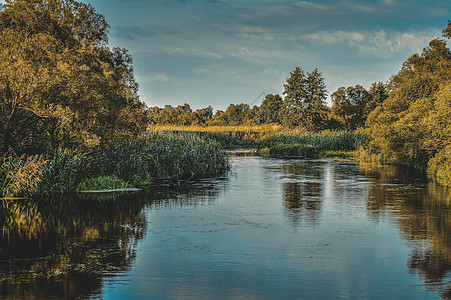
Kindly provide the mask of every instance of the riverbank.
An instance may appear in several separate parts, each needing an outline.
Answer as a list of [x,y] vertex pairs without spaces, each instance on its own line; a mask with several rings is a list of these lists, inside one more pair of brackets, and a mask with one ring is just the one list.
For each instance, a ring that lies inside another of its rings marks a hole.
[[366,139],[363,135],[354,132],[325,130],[319,133],[313,133],[301,130],[286,129],[279,125],[261,125],[257,126],[209,126],[205,127],[197,126],[154,126],[150,129],[159,132],[189,132],[216,141],[223,147],[227,149],[242,148],[254,148],[258,150],[259,155],[270,157],[279,157],[283,158],[300,157],[308,158],[337,157],[344,158],[357,157],[357,150],[365,143]]
[[38,155],[24,155],[19,156],[11,150],[0,157],[0,189],[1,197],[6,198],[20,197],[31,198],[48,195],[69,193],[84,190],[113,189],[132,187],[147,187],[159,180],[174,182],[182,180],[217,176],[225,172],[229,167],[228,160],[217,142],[189,133],[158,133],[154,132],[133,143],[117,145],[109,145],[94,148],[57,150]]

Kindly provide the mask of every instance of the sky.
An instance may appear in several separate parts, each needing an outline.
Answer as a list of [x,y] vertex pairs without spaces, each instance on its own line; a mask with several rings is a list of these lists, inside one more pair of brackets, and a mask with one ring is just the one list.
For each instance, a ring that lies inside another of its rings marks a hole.
[[140,98],[148,107],[155,106],[190,104],[193,109],[209,106],[223,110],[231,103],[260,104],[266,94],[283,94],[283,83],[296,67],[300,67],[306,72],[310,72],[316,68],[322,73],[329,95],[339,88],[359,84],[368,89],[372,82],[380,81],[385,82],[400,70],[403,62],[412,54],[421,52],[433,38],[439,37],[451,16],[451,0],[375,0],[371,1],[341,0],[302,1],[288,0],[84,0],[82,2],[91,4],[110,23],[109,46],[128,49],[133,58],[135,77],[140,86],[139,90]]

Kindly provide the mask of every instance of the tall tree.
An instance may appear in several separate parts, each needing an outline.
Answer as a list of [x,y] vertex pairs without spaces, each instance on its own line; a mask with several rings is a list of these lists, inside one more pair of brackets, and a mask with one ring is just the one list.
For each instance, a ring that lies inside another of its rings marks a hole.
[[308,73],[306,85],[306,89],[305,107],[304,111],[306,120],[305,121],[305,127],[310,130],[316,131],[324,128],[327,120],[327,108],[326,104],[327,92],[323,77],[321,73],[315,68],[312,72]]
[[92,6],[71,0],[8,0],[0,9],[0,148],[12,147],[37,151],[49,146],[62,147],[82,144],[86,145],[134,138],[143,130],[145,121],[144,106],[138,99],[137,90],[138,86],[134,80],[131,56],[125,50],[117,48],[110,50],[108,46],[107,32],[109,27],[102,15],[97,14]]
[[327,93],[322,74],[316,69],[306,75],[302,69],[297,66],[294,71],[290,73],[290,77],[287,78],[287,82],[284,86],[284,94],[285,96],[282,111],[282,122],[286,125],[292,127],[300,126],[306,128],[306,129],[315,131],[323,128],[327,119],[327,107],[325,104]]
[[366,115],[367,115],[377,107],[381,105],[388,98],[389,94],[388,88],[387,85],[382,82],[373,82],[368,92],[370,94],[371,98],[370,102],[366,105]]
[[283,94],[285,95],[283,103],[282,114],[282,123],[287,126],[291,127],[302,126],[303,124],[304,112],[305,108],[304,105],[304,101],[306,97],[306,77],[304,71],[300,67],[296,67],[294,71],[290,73],[290,77],[286,79],[286,84],[284,84],[284,90]]
[[448,24],[447,29],[446,27],[443,31],[443,36],[449,39],[451,39],[451,21],[449,20],[448,19]]

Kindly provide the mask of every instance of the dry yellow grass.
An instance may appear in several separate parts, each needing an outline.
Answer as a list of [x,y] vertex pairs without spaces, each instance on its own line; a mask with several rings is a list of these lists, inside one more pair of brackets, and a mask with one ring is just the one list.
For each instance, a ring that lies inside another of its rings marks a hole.
[[240,126],[191,126],[169,125],[152,125],[148,127],[149,130],[156,131],[172,131],[195,132],[208,132],[213,133],[236,132],[250,132],[261,133],[276,134],[281,133],[287,131],[283,126],[275,124],[268,124],[270,125]]
[[294,136],[316,135],[323,136],[332,136],[341,134],[345,131],[340,131],[324,130],[318,133],[312,133],[302,128],[290,129],[278,124],[267,124],[263,125],[259,125],[249,126],[245,125],[237,126],[198,126],[194,125],[190,126],[172,125],[149,125],[147,130],[159,132],[161,131],[180,132],[197,132],[220,133],[240,133],[257,134],[260,136],[272,136],[282,134]]

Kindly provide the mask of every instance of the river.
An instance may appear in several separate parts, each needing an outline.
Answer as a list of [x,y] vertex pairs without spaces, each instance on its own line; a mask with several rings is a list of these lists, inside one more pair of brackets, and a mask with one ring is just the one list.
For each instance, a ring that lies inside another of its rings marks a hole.
[[3,227],[0,252],[1,299],[297,299],[451,299],[451,209],[451,191],[402,167],[382,166],[330,159],[312,160],[287,160],[235,155],[232,159],[233,168],[224,178],[203,180],[176,187],[162,186],[146,193],[115,197],[111,195],[74,197],[36,203],[4,201],[1,206]]

